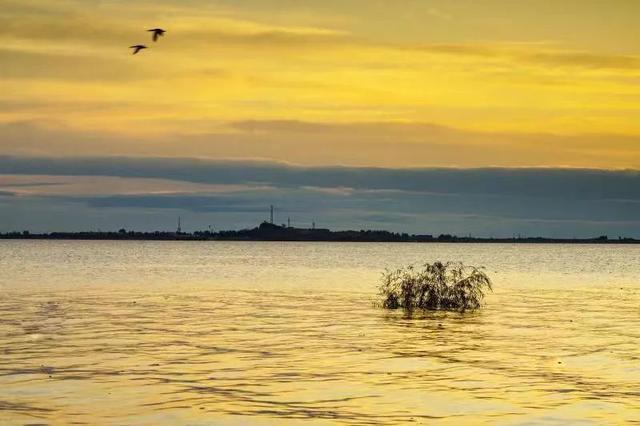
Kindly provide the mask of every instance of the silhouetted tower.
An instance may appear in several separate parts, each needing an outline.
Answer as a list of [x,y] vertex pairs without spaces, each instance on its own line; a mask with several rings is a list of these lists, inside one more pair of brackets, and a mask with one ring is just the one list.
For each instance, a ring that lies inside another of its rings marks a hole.
[[315,222],[316,221],[312,222],[312,229],[315,229]]
[[287,227],[289,228],[291,227],[290,223],[290,219],[288,216],[287,223]]
[[270,223],[273,224],[274,222],[274,208],[272,204],[270,207]]
[[177,232],[178,234],[181,233],[181,218],[179,215],[178,219]]

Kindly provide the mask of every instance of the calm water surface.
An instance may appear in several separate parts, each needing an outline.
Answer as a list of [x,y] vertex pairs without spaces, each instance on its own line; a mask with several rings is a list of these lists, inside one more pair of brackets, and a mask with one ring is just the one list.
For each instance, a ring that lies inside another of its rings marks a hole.
[[[1,241],[0,246],[0,424],[222,424],[421,424],[605,424],[640,423],[640,246],[405,244],[114,242]],[[432,313],[410,318],[399,312],[386,312],[373,306],[379,274],[384,268],[439,259],[486,265],[496,287],[483,310],[470,314]]]

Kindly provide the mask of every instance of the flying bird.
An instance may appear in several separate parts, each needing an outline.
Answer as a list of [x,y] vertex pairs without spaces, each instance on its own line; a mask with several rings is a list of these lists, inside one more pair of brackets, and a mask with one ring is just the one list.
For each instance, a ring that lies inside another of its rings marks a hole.
[[155,43],[158,39],[158,37],[163,36],[166,31],[160,28],[155,28],[153,29],[146,30],[153,33],[153,40]]
[[148,48],[146,47],[148,46],[137,44],[139,45],[134,45],[129,47],[132,49],[134,49],[133,53],[134,55],[138,53],[140,50]]

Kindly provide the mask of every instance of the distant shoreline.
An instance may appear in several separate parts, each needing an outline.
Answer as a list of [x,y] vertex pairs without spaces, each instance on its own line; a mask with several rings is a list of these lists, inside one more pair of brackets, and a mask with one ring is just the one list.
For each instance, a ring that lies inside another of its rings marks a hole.
[[346,231],[332,231],[328,229],[308,229],[274,225],[265,221],[259,226],[252,229],[213,232],[209,231],[196,231],[192,233],[160,231],[150,232],[128,231],[124,229],[117,231],[55,232],[48,233],[12,232],[0,234],[0,240],[69,240],[148,241],[271,241],[294,242],[387,242],[438,243],[482,243],[537,244],[640,244],[640,239],[622,237],[610,240],[606,235],[590,238],[576,238],[516,237],[509,238],[461,237],[444,233],[438,236],[389,232],[376,230]]

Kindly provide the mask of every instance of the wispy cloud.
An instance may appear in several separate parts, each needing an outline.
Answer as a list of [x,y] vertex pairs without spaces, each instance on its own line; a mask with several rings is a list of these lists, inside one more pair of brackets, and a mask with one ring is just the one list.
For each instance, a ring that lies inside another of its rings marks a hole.
[[0,48],[0,61],[3,65],[0,69],[0,78],[18,80],[32,80],[36,79],[74,81],[113,81],[117,82],[132,81],[148,78],[150,68],[135,64],[129,63],[124,55],[120,57],[112,58],[74,54],[58,54],[43,52],[31,52],[12,49]]
[[[408,166],[454,166],[465,167],[494,166],[566,166],[600,168],[640,168],[640,137],[631,135],[590,133],[582,134],[480,132],[425,123],[368,122],[362,123],[327,123],[284,120],[250,120],[228,123],[203,123],[213,128],[189,134],[123,136],[117,133],[84,132],[54,123],[46,125],[30,122],[18,122],[0,125],[0,153],[15,155],[59,155],[68,151],[87,156],[96,155],[187,156],[210,158],[259,158],[273,160],[287,159],[292,162],[309,165],[321,165],[334,164],[395,167]],[[94,108],[98,115],[102,109],[117,108],[117,106],[96,104]],[[71,114],[76,109],[81,112],[83,106],[68,105]],[[48,110],[42,109],[43,118]],[[196,129],[201,123],[193,123]]]
[[[520,64],[530,64],[542,66],[567,67],[592,69],[640,71],[640,56],[582,51],[568,48],[549,43],[475,42],[477,43],[442,43],[424,44],[417,46],[406,46],[406,48],[428,53],[493,60],[498,60],[515,65]],[[402,49],[403,45],[396,48]]]

